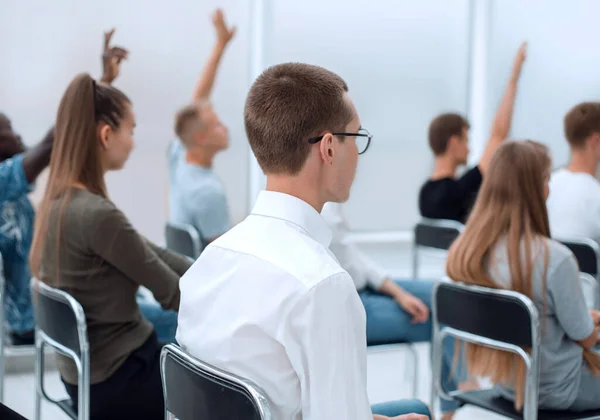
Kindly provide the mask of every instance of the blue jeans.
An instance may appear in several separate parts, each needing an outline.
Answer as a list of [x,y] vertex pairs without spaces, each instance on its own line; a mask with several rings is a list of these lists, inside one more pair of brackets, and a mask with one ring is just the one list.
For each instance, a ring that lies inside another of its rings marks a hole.
[[8,249],[4,248],[2,251],[2,257],[5,285],[4,302],[5,320],[10,330],[16,333],[24,333],[34,329],[34,315],[30,287],[31,275],[27,259],[14,249]]
[[419,400],[398,400],[400,401],[395,401],[376,404],[372,406],[372,412],[375,414],[391,417],[412,413],[426,415],[431,418],[430,412],[427,406]]
[[[365,308],[367,320],[367,345],[402,343],[430,342],[432,335],[432,324],[431,315],[425,323],[415,324],[411,322],[412,316],[408,313],[391,297],[368,288],[358,292]],[[442,366],[442,374],[444,389],[450,391],[457,389],[457,383],[466,379],[466,373],[460,363],[452,370],[455,348],[454,340],[448,338],[444,343],[444,354]],[[432,293],[435,282],[422,280],[395,280],[396,284],[409,293],[421,300],[431,311],[432,303]],[[440,398],[440,404],[442,412],[450,412],[455,410],[459,407],[457,403]]]
[[177,327],[177,319],[178,313],[173,310],[164,310],[157,302],[149,300],[138,294],[137,298],[137,302],[143,316],[152,324],[157,335],[157,338],[160,343],[174,343]]

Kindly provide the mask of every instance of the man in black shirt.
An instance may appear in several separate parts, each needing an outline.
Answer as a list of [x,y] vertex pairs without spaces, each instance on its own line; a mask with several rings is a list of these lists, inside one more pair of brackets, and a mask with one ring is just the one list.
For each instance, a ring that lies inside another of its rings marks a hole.
[[432,175],[421,188],[419,196],[419,207],[421,216],[434,219],[445,219],[454,220],[465,223],[493,154],[496,149],[508,135],[512,118],[517,88],[517,84],[526,55],[527,44],[523,43],[517,53],[508,85],[494,119],[491,134],[483,154],[477,166],[469,170],[460,178],[456,178],[456,171],[458,167],[466,164],[469,151],[468,143],[469,123],[465,118],[458,114],[450,113],[440,115],[431,122],[428,135],[430,146],[435,156],[435,167]]

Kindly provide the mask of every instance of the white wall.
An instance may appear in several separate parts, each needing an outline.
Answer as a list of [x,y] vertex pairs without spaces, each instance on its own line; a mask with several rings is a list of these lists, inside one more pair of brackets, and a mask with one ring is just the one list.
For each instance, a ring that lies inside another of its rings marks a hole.
[[529,40],[528,56],[519,89],[512,132],[514,138],[531,138],[548,144],[553,152],[554,167],[568,162],[568,146],[563,134],[563,117],[572,106],[584,100],[600,101],[600,55],[598,51],[598,17],[600,13],[600,3],[595,0],[503,0],[493,2],[489,50],[489,99],[487,113],[490,119],[504,88],[510,69],[512,58],[521,40]]
[[[176,110],[190,100],[194,85],[214,40],[209,14],[217,5],[226,9],[228,21],[238,24],[238,33],[228,49],[218,77],[213,97],[214,107],[231,130],[231,148],[216,159],[216,170],[224,181],[234,220],[239,221],[247,213],[247,190],[248,150],[243,128],[242,113],[245,96],[250,82],[248,68],[249,2],[245,0],[206,0],[201,2],[148,0],[111,0],[88,2],[73,0],[58,0],[51,2],[39,0],[2,0],[0,14],[0,86],[1,110],[12,118],[14,127],[21,133],[28,144],[37,142],[53,122],[59,100],[67,84],[76,73],[86,71],[99,78],[103,31],[113,26],[118,28],[113,41],[131,50],[130,59],[122,65],[122,75],[115,84],[132,99],[137,116],[136,147],[124,170],[110,174],[108,182],[109,193],[119,207],[123,209],[138,229],[155,241],[163,242],[163,227],[167,217],[167,176],[166,151],[168,143],[173,139],[173,117]],[[41,181],[36,196],[40,196],[44,185]]]

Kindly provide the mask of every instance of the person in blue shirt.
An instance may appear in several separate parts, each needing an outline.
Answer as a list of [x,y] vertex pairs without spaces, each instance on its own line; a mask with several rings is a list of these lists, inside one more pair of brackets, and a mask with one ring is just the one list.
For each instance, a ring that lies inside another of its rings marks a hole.
[[169,148],[169,175],[170,179],[169,202],[169,222],[177,224],[184,224],[194,226],[205,244],[210,242],[230,229],[231,223],[226,195],[221,181],[212,168],[215,155],[228,147],[228,131],[225,125],[221,122],[209,101],[219,64],[226,47],[235,34],[235,28],[228,28],[221,10],[217,10],[212,17],[217,36],[217,40],[210,57],[199,79],[190,105],[184,107],[176,114],[175,130],[179,140],[172,142]]
[[34,341],[34,320],[30,289],[31,274],[29,269],[28,256],[32,240],[34,220],[34,209],[27,195],[32,189],[32,185],[40,173],[48,166],[54,138],[53,128],[48,131],[43,140],[30,150],[26,150],[21,138],[13,129],[10,119],[4,114],[0,113],[0,192],[0,252],[2,259],[5,290],[3,303],[9,330],[9,337],[13,345],[31,345]]

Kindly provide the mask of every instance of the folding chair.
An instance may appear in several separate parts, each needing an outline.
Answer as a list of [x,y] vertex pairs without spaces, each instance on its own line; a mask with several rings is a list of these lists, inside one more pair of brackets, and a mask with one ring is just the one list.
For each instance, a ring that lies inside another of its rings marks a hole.
[[[73,420],[89,420],[90,362],[86,320],[84,312],[80,304],[71,296],[65,292],[51,287],[32,278],[32,288],[36,322],[36,352],[35,375],[36,386],[35,405],[35,420],[40,420],[42,398],[58,406]],[[62,400],[55,400],[49,397],[44,388],[44,363],[45,359],[44,348],[47,345],[59,353],[72,359],[77,367],[78,375],[78,398],[77,411],[70,399]]]
[[419,265],[419,251],[423,248],[431,250],[448,251],[454,241],[464,229],[464,225],[456,221],[438,219],[440,220],[423,218],[414,228],[412,274],[412,279],[418,279],[419,275],[418,271]]
[[219,419],[272,420],[270,409],[263,391],[252,382],[207,364],[191,356],[175,345],[169,344],[164,347],[161,353],[161,374],[166,413],[165,419],[172,420]]
[[199,256],[203,249],[203,244],[202,239],[198,231],[193,226],[185,224],[181,224],[167,223],[165,230],[165,236],[167,248],[168,249],[195,260]]
[[558,241],[569,248],[574,255],[578,263],[582,280],[592,285],[595,292],[593,307],[600,308],[600,271],[599,267],[600,261],[600,248],[597,242],[588,238],[557,238]]
[[[525,296],[516,292],[450,283],[439,283],[435,288],[433,297],[434,353],[432,401],[438,394],[447,399],[455,400],[464,405],[471,404],[513,419],[536,420],[555,420],[600,419],[600,410],[585,412],[575,412],[548,410],[538,410],[541,334],[538,312],[532,301]],[[462,341],[517,354],[524,360],[527,371],[525,389],[523,413],[516,412],[513,403],[497,395],[495,390],[460,391],[444,392],[441,375],[443,351],[442,343],[444,338],[449,336]],[[532,349],[528,353],[524,348]]]

